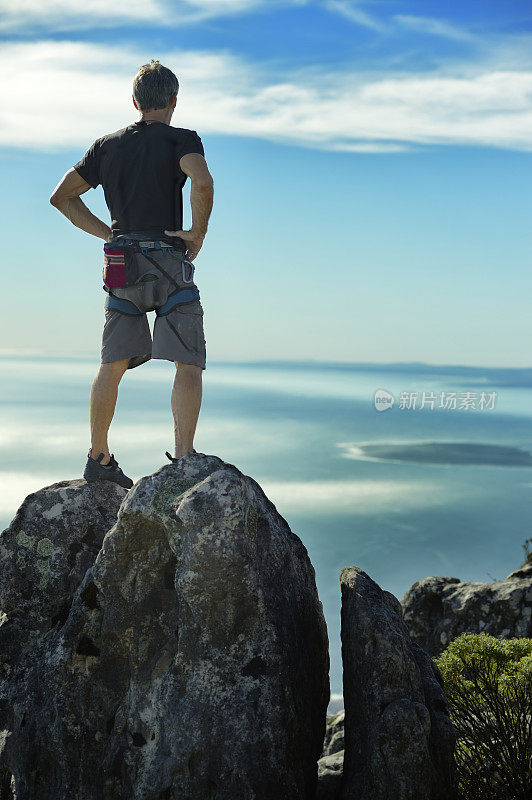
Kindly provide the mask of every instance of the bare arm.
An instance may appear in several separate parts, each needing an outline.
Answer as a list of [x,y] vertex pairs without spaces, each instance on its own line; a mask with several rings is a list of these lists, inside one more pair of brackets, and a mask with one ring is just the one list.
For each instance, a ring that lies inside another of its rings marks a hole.
[[187,244],[187,257],[190,262],[196,257],[202,246],[207,230],[209,218],[212,210],[214,189],[213,179],[209,171],[205,158],[197,153],[191,153],[183,156],[180,160],[180,166],[182,170],[191,179],[191,191],[190,198],[192,214],[192,228],[188,231],[164,231],[167,235],[181,237]]
[[77,227],[107,242],[111,237],[111,228],[91,212],[81,199],[80,195],[92,187],[79,174],[75,169],[71,168],[63,177],[55,189],[50,199],[50,203],[60,211]]

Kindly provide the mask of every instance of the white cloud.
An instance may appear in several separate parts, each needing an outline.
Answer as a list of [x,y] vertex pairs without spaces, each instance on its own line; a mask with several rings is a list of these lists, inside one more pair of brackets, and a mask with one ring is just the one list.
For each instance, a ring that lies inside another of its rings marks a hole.
[[213,17],[245,13],[267,6],[301,4],[301,0],[252,0],[130,0],[120,3],[110,3],[106,0],[86,0],[81,3],[77,0],[15,0],[0,0],[0,30],[5,33],[22,32],[26,34],[31,30],[38,29],[57,32],[95,27],[111,27],[127,24],[131,25],[140,24],[181,26],[197,23]]
[[261,4],[261,0],[186,0],[187,4],[214,13],[224,13],[228,11],[247,11]]
[[456,40],[472,41],[476,38],[473,34],[446,21],[440,19],[414,15],[406,15],[396,14],[392,18],[401,25],[415,31],[425,34],[433,35]]
[[126,0],[121,3],[110,3],[106,0],[47,0],[0,0],[0,32],[6,34],[20,33],[26,36],[37,31],[43,36],[50,32],[59,33],[70,31],[125,26],[160,26],[176,28],[198,24],[213,18],[235,15],[240,15],[292,6],[319,6],[346,19],[356,25],[391,36],[403,28],[425,34],[460,40],[474,41],[476,36],[446,20],[411,14],[395,14],[389,17],[379,17],[364,10],[363,6],[374,6],[375,2],[356,0]]
[[327,10],[340,15],[357,25],[365,27],[392,37],[403,28],[423,34],[472,43],[477,40],[477,36],[469,31],[443,19],[411,14],[397,14],[384,18],[379,18],[362,9],[360,5],[368,5],[368,3],[354,3],[349,0],[325,0],[324,6]]
[[269,69],[226,52],[175,51],[154,54],[128,46],[114,46],[72,41],[7,42],[0,52],[0,68],[3,79],[3,100],[0,112],[0,145],[55,150],[70,146],[85,148],[97,137],[131,123],[138,116],[131,103],[132,79],[139,66],[154,56],[175,70],[182,86],[172,124],[198,130],[202,135],[211,133],[253,137],[323,149],[368,152],[393,152],[409,146],[439,144],[479,145],[532,150],[532,69],[499,69],[496,64],[456,66],[423,73],[390,72],[384,68],[381,74],[334,69],[303,68],[276,80]]
[[82,3],[72,0],[49,0],[45,3],[40,0],[19,0],[15,3],[10,0],[0,0],[0,30],[4,32],[22,31],[26,34],[30,28],[39,27],[61,31],[95,24],[104,26],[122,24],[128,21],[154,22],[162,16],[165,6],[158,0],[130,0],[126,3],[112,4],[104,0],[86,0]]
[[381,32],[386,31],[387,27],[382,21],[364,11],[359,5],[355,5],[347,0],[326,0],[324,7],[331,11],[339,14],[355,24]]
[[454,502],[461,493],[460,490],[443,489],[434,482],[431,489],[425,482],[423,485],[408,481],[388,480],[351,480],[345,479],[333,481],[274,481],[262,480],[261,485],[265,493],[284,514],[323,514],[327,509],[334,510],[334,514],[349,513],[375,513],[376,508],[381,511],[417,509],[450,503],[452,493]]

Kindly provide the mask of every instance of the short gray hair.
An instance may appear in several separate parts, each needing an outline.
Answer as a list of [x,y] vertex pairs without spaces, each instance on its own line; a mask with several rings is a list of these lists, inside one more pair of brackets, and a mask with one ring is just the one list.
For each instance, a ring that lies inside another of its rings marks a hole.
[[133,95],[139,109],[145,112],[164,108],[168,105],[173,94],[179,91],[179,83],[177,78],[171,70],[161,65],[159,61],[152,59],[150,64],[143,65],[137,73],[133,81]]

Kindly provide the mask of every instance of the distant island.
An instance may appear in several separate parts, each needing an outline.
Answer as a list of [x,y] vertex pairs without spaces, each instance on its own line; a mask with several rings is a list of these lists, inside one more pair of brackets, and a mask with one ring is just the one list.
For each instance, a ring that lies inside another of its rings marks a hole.
[[399,442],[358,443],[345,445],[347,457],[365,460],[384,460],[418,462],[440,464],[478,464],[504,466],[532,466],[532,453],[522,448],[500,445],[442,441],[440,442],[423,442],[419,443]]

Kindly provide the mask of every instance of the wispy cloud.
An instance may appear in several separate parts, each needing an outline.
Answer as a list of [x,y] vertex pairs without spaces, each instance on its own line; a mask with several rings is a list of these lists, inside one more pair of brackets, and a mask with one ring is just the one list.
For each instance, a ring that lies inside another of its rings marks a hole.
[[476,38],[474,34],[447,21],[442,19],[413,15],[407,15],[395,14],[392,19],[400,25],[417,32],[456,40],[467,41],[474,41]]
[[26,34],[32,30],[38,29],[57,32],[90,28],[94,26],[110,27],[150,23],[152,25],[162,24],[176,26],[199,23],[209,18],[235,14],[244,14],[266,6],[300,4],[302,0],[263,0],[129,0],[125,3],[110,3],[106,0],[46,0],[19,0],[15,3],[10,0],[0,0],[0,32],[7,33],[22,32]]
[[63,31],[95,25],[105,26],[123,24],[130,22],[152,22],[162,17],[164,10],[164,3],[159,0],[131,0],[122,4],[111,4],[103,0],[86,0],[82,3],[72,0],[49,0],[45,4],[40,0],[17,0],[16,4],[8,0],[0,0],[0,31],[4,33],[22,32],[27,33],[37,27],[58,31]]
[[355,24],[381,32],[387,30],[387,25],[375,16],[369,14],[358,4],[353,3],[348,0],[325,0],[324,7],[328,10],[339,14]]
[[228,16],[239,16],[286,7],[307,7],[313,5],[322,8],[347,20],[355,25],[393,38],[396,33],[406,30],[417,32],[421,34],[471,42],[476,38],[474,34],[446,20],[414,14],[400,14],[386,15],[385,8],[379,5],[379,15],[369,12],[366,7],[375,8],[376,3],[365,0],[129,0],[125,3],[112,4],[105,0],[49,0],[45,3],[41,0],[0,0],[0,35],[20,34],[27,35],[37,32],[41,35],[63,33],[70,31],[127,26],[160,26],[176,28],[200,24],[210,19]]
[[411,14],[394,14],[390,16],[371,14],[361,6],[369,3],[356,3],[349,0],[325,0],[324,6],[328,11],[338,14],[358,26],[364,27],[386,35],[391,38],[397,33],[406,30],[413,31],[425,35],[434,36],[467,42],[474,42],[477,35],[444,19]]
[[[425,73],[383,72],[378,75],[350,70],[305,68],[273,78],[270,68],[228,53],[175,50],[157,55],[179,75],[181,90],[173,123],[207,133],[254,137],[322,149],[367,152],[391,152],[417,145],[477,145],[532,150],[532,69],[502,69],[494,65],[457,65]],[[133,47],[101,45],[73,40],[6,43],[0,53],[0,68],[3,79],[3,101],[0,113],[0,145],[55,150],[68,146],[87,147],[96,137],[124,126],[138,117],[131,104],[132,77],[149,54]]]

